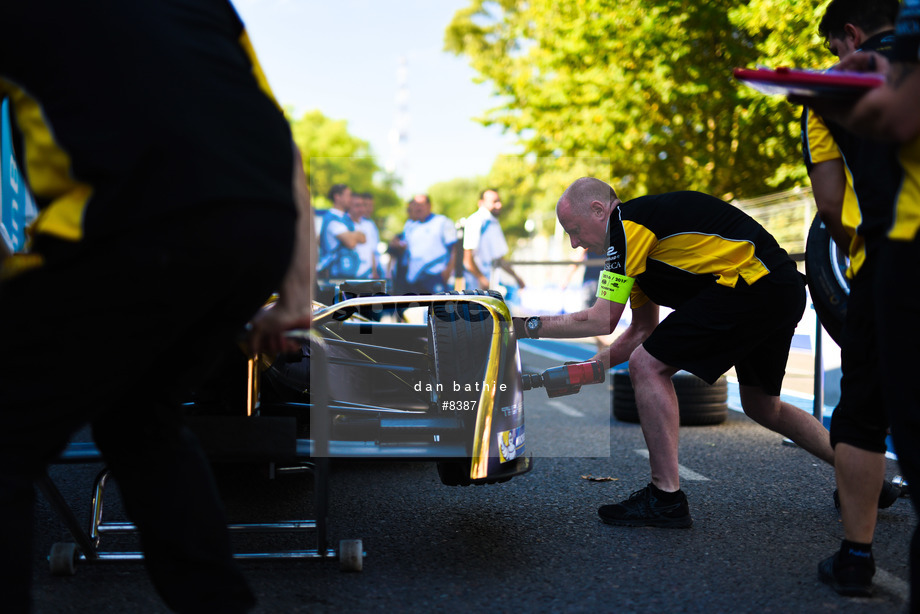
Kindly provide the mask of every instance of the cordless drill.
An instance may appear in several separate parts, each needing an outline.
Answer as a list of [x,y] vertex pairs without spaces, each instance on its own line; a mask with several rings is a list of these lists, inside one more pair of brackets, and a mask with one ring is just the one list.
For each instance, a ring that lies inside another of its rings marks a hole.
[[550,368],[539,374],[523,374],[523,390],[528,390],[540,387],[544,387],[549,398],[578,393],[583,384],[601,383],[605,381],[605,368],[601,361],[593,360],[584,362],[572,362],[559,366]]

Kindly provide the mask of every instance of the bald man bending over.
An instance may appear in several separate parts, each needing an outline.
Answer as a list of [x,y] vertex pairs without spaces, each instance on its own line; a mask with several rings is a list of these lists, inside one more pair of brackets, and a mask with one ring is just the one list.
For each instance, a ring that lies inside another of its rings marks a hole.
[[[557,203],[557,215],[573,246],[607,254],[595,305],[578,313],[515,320],[517,336],[572,338],[612,333],[628,301],[633,311],[630,326],[598,357],[608,368],[627,360],[651,467],[651,483],[621,503],[599,507],[598,513],[604,522],[612,525],[687,528],[692,525],[687,499],[680,487],[678,472],[679,407],[671,376],[683,369],[712,384],[734,365],[739,380],[741,401],[745,413],[760,424],[787,437],[823,461],[834,462],[827,430],[810,414],[779,400],[791,340],[805,307],[804,280],[791,259],[764,228],[739,209],[712,196],[690,191],[646,196],[622,203],[608,184],[587,176],[570,185]],[[659,323],[659,304],[675,310]]]

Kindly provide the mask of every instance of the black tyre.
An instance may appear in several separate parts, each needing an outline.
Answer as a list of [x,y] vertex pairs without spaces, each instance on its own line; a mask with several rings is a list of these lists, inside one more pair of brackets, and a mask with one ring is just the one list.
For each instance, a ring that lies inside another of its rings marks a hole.
[[[493,324],[488,309],[475,303],[463,302],[433,303],[429,310],[429,323],[431,347],[430,352],[434,360],[435,372],[438,383],[443,386],[442,400],[471,400],[478,399],[478,393],[471,393],[463,391],[466,386],[482,380],[490,347]],[[469,295],[480,291],[469,291]],[[460,390],[454,391],[458,385]]]
[[[727,379],[723,376],[713,386],[686,371],[680,371],[672,377],[679,402],[680,422],[681,426],[695,426],[719,424],[727,420]],[[612,382],[613,388],[613,415],[617,420],[638,424],[639,418],[634,391],[627,367],[614,370]]]
[[[487,309],[475,303],[463,302],[434,303],[429,309],[430,351],[433,358],[437,382],[443,387],[439,401],[475,401],[479,399],[479,392],[468,392],[464,388],[482,381],[491,344],[493,321]],[[472,483],[470,477],[471,458],[467,457],[437,462],[439,478],[443,484],[451,486],[467,486]],[[501,298],[499,293],[479,291],[465,291],[465,295],[488,295]],[[469,412],[469,421],[475,421],[475,412]],[[465,424],[464,429],[472,429],[472,424]]]
[[817,317],[830,336],[839,344],[846,313],[849,291],[849,283],[845,274],[848,264],[847,254],[836,245],[820,218],[816,216],[812,223],[807,237],[805,258],[807,283]]

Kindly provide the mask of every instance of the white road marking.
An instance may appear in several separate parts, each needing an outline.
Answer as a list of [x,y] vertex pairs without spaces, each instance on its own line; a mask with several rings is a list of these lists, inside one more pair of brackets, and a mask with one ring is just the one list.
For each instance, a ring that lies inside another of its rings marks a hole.
[[555,408],[564,414],[573,417],[583,417],[586,415],[584,413],[569,406],[561,401],[551,400],[546,402],[548,405]]
[[[678,465],[679,474],[680,478],[689,481],[708,481],[710,479],[692,470],[687,468],[682,465]],[[638,449],[634,451],[648,460],[649,457],[649,453],[647,449]]]

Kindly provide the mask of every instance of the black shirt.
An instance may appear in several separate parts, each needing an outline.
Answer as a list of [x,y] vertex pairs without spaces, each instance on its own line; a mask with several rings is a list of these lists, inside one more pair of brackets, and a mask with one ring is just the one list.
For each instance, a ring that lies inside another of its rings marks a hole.
[[609,245],[604,269],[636,279],[629,302],[634,309],[650,299],[660,305],[676,308],[703,289],[714,283],[733,288],[742,280],[749,286],[781,266],[794,264],[788,255],[759,223],[739,209],[715,197],[697,192],[683,191],[640,197],[621,204],[613,211],[608,223]]
[[148,222],[180,210],[236,201],[293,209],[291,133],[282,112],[262,82],[240,19],[227,0],[96,0],[87,3],[70,0],[10,0],[0,4],[0,95],[9,94],[22,140],[20,146],[25,174],[41,211],[35,230],[72,241],[141,228]]

